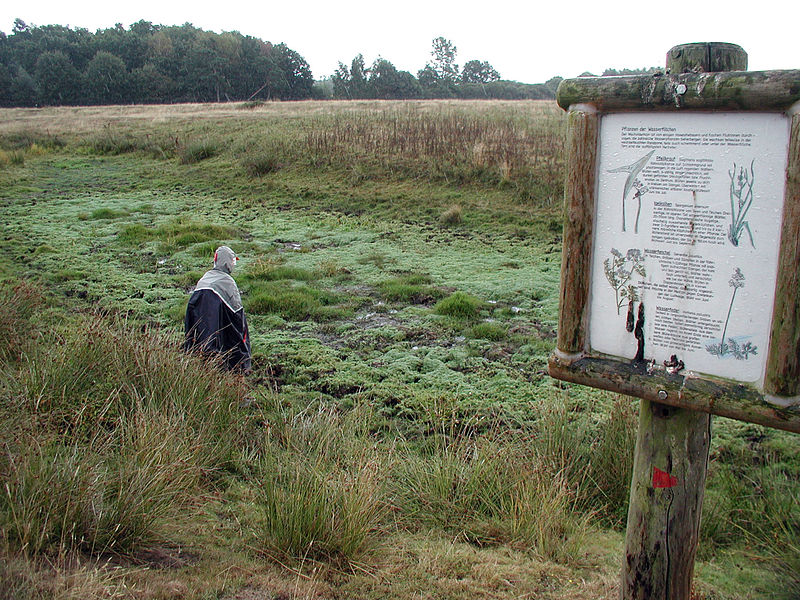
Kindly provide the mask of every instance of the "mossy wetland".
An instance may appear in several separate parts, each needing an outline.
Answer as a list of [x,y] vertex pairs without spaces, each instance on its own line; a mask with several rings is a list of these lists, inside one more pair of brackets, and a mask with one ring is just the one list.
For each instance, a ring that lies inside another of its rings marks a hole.
[[[555,382],[546,375],[546,359],[554,345],[560,273],[564,117],[552,102],[377,102],[365,101],[0,110],[0,200],[3,224],[0,281],[7,303],[0,320],[0,530],[0,598],[616,598],[638,406],[628,398]],[[695,599],[798,598],[800,587],[800,439],[790,434],[716,417],[694,595]],[[250,322],[255,370],[242,378],[180,352],[183,312],[190,291],[222,242],[241,255],[236,274]]]

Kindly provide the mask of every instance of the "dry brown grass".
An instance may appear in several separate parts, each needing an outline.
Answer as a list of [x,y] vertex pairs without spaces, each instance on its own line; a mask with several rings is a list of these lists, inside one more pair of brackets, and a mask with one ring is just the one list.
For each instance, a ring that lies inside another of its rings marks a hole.
[[554,101],[544,100],[516,101],[494,100],[489,101],[455,100],[358,100],[354,101],[321,101],[269,102],[244,111],[241,103],[93,106],[89,107],[0,108],[0,133],[34,130],[44,133],[73,134],[79,135],[91,133],[108,124],[124,124],[129,125],[144,124],[185,123],[191,121],[210,121],[231,118],[247,121],[258,120],[268,117],[291,118],[366,112],[392,112],[401,109],[423,114],[437,113],[449,108],[456,108],[487,114],[494,113],[505,108],[524,106],[535,115],[555,115],[561,112]]

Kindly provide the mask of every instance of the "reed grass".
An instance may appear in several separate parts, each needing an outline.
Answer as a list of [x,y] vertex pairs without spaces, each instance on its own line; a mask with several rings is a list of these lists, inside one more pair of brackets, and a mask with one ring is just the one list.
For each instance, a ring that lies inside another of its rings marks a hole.
[[36,305],[27,301],[35,292],[23,285],[9,290],[10,306],[20,308],[5,317],[4,339],[15,352],[4,354],[4,368],[16,369],[0,425],[0,481],[0,520],[7,544],[31,556],[46,552],[127,552],[158,539],[181,514],[203,482],[211,481],[229,465],[238,430],[231,409],[239,403],[241,388],[238,382],[204,367],[197,358],[180,353],[176,345],[152,330],[100,315],[88,315],[47,327],[47,334],[29,343],[14,339],[14,331],[29,332]]
[[436,303],[434,310],[437,314],[450,317],[461,320],[467,320],[476,318],[483,304],[481,300],[469,294],[459,291],[452,294]]

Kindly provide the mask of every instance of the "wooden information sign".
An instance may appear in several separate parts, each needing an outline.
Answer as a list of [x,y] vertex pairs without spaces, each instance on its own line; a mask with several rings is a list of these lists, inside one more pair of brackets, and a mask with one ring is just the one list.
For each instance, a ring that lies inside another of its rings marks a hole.
[[642,398],[632,482],[622,589],[622,598],[689,598],[704,489],[712,413],[800,433],[800,71],[746,72],[747,54],[734,44],[705,43],[676,46],[667,55],[667,73],[640,76],[579,78],[561,82],[557,103],[569,113],[561,293],[557,346],[548,364],[552,377]]
[[568,165],[561,296],[557,349],[550,361],[551,376],[677,406],[800,432],[800,113],[800,71],[695,73],[565,80],[558,91],[558,103],[569,112]]

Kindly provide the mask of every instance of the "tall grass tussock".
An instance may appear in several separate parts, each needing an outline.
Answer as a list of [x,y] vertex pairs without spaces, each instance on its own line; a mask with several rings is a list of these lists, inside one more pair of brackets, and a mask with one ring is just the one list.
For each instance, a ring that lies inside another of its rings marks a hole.
[[26,285],[6,290],[13,306],[22,307],[3,317],[0,346],[14,351],[4,353],[3,369],[17,376],[5,386],[6,401],[2,412],[0,470],[0,522],[7,544],[32,555],[46,551],[127,552],[158,539],[189,502],[198,488],[219,474],[230,461],[237,429],[233,417],[242,390],[236,381],[203,366],[198,358],[185,355],[158,333],[109,317],[88,314],[59,325],[53,324],[31,343],[16,337],[16,332],[30,332],[35,313],[27,299],[34,292]]

